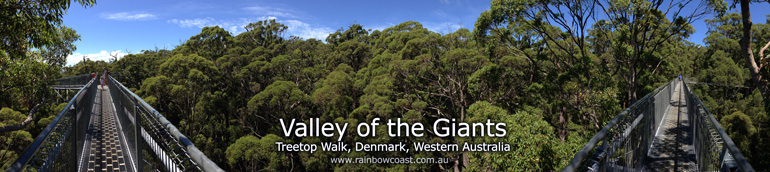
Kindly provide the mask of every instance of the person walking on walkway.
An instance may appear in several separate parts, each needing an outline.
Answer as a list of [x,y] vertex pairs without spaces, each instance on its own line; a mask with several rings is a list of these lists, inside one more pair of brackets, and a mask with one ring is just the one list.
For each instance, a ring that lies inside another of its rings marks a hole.
[[105,84],[107,84],[109,78],[108,74],[109,76],[109,72],[105,66],[103,69],[104,71],[102,76],[102,80],[103,80],[101,84],[103,88],[105,88]]

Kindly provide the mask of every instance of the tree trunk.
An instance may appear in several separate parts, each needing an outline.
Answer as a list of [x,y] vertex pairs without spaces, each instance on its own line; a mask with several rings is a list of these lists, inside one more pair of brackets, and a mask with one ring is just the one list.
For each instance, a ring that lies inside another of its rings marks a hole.
[[767,90],[768,88],[766,84],[764,84],[762,77],[760,74],[760,68],[755,61],[751,45],[752,37],[752,33],[751,29],[753,24],[751,20],[750,15],[749,0],[740,0],[741,9],[741,13],[743,28],[742,27],[743,34],[740,45],[741,49],[741,54],[746,61],[746,67],[749,69],[752,80],[762,93],[766,97],[768,93]]
[[629,75],[629,79],[627,82],[627,97],[628,95],[627,101],[628,103],[626,104],[630,105],[633,104],[636,100],[637,99],[636,94],[636,81],[635,66],[634,68],[632,63]]
[[462,156],[460,155],[458,155],[458,157],[455,161],[454,165],[453,169],[454,167],[454,172],[461,172],[459,165],[460,165],[460,160]]

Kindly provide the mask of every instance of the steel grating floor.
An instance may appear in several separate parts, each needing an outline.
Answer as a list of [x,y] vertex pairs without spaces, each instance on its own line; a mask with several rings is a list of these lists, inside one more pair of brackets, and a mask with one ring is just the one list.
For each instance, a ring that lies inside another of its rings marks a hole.
[[125,150],[126,146],[125,141],[121,140],[120,129],[111,96],[107,87],[103,88],[99,85],[93,111],[94,111],[89,129],[89,149],[84,150],[84,155],[88,155],[87,162],[85,158],[81,159],[81,163],[87,163],[81,165],[80,171],[97,172],[128,171],[134,171],[130,162],[130,152]]

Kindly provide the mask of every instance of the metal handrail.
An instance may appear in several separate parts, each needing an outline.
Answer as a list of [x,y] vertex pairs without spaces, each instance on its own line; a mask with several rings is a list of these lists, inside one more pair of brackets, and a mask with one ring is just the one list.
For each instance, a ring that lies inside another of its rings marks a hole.
[[58,84],[59,85],[80,85],[84,83],[86,83],[90,80],[92,80],[91,75],[93,74],[79,74],[81,75],[77,75],[68,77],[60,78],[55,80]]
[[205,171],[210,171],[223,172],[225,171],[212,161],[194,145],[192,141],[185,136],[170,122],[161,114],[142,99],[134,93],[127,88],[122,84],[112,77],[108,77],[110,78],[110,82],[114,82],[123,92],[127,93],[137,101],[138,105],[145,109],[150,114],[154,115],[154,118],[160,122],[160,123],[178,142],[179,143],[186,148],[186,152],[195,163],[201,168]]
[[[626,109],[589,140],[586,146],[582,148],[562,171],[572,171],[583,170],[594,171],[639,170],[643,169],[649,153],[643,154],[638,152],[650,150],[651,141],[659,127],[666,110],[670,105],[672,94],[679,83],[677,79],[658,88]],[[688,109],[687,114],[697,141],[694,142],[698,171],[732,170],[737,166],[740,170],[753,172],[754,170],[725,131],[721,127],[718,122],[705,106],[700,98],[692,92],[687,81],[681,88],[685,89]]]
[[[614,118],[590,139],[583,148],[581,148],[575,156],[570,162],[562,171],[565,172],[573,172],[578,170],[582,166],[584,161],[595,152],[603,151],[597,149],[607,149],[604,145],[597,148],[596,145],[606,137],[616,125],[620,123],[622,118],[626,117],[637,109],[637,107],[643,104],[653,100],[657,94],[661,92],[664,88],[672,86],[673,81],[657,88],[650,93],[649,93],[627,108],[616,117]],[[627,120],[633,120],[634,125],[638,124],[640,119],[632,118],[627,118]],[[625,131],[625,134],[631,131]]]
[[[77,120],[77,118],[73,119],[73,116],[68,116],[68,121],[62,120],[68,115],[75,115],[69,113],[73,109],[78,98],[82,94],[87,94],[83,92],[86,91],[87,93],[87,89],[95,81],[92,77],[77,93],[68,103],[66,107],[60,112],[34,141],[24,152],[11,166],[7,171],[11,172],[22,171],[26,169],[30,162],[34,158],[40,153],[40,148],[49,145],[44,145],[53,134],[55,129],[58,129],[62,122],[70,122],[71,120]],[[46,159],[55,158],[57,155],[46,155]],[[68,78],[64,79],[80,78],[84,75],[79,75]],[[59,134],[66,134],[66,137],[71,137],[70,134],[72,133],[56,133]],[[63,143],[53,143],[57,146],[63,146]],[[65,140],[68,138],[57,138],[61,141]],[[45,167],[36,167],[39,168],[45,169]],[[67,126],[70,127],[76,127],[74,126]],[[73,128],[69,128],[70,130]]]
[[[755,171],[745,158],[726,132],[723,129],[719,123],[705,106],[701,99],[696,95],[692,91],[689,86],[685,81],[685,87],[687,90],[688,96],[697,101],[696,103],[702,108],[703,108],[703,112],[706,117],[708,117],[711,123],[721,138],[723,142],[723,148],[725,144],[728,151],[733,157],[741,171],[746,171],[751,172]],[[701,113],[698,109],[697,113]]]

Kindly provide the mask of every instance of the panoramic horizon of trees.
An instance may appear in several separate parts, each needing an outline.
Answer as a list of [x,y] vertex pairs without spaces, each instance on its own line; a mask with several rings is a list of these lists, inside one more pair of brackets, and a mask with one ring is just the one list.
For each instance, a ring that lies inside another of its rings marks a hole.
[[[693,84],[695,90],[756,170],[770,169],[769,155],[763,148],[770,146],[767,80],[770,75],[766,50],[770,37],[770,20],[759,23],[750,23],[748,2],[702,1],[692,10],[683,10],[662,1],[641,1],[619,0],[552,2],[509,0],[492,0],[490,9],[480,14],[472,30],[462,28],[450,33],[441,34],[430,31],[417,22],[409,21],[381,30],[371,30],[357,23],[332,33],[324,40],[283,37],[288,27],[271,19],[245,25],[245,32],[235,35],[217,26],[207,27],[172,49],[146,50],[107,62],[86,60],[66,68],[62,59],[76,48],[71,43],[79,38],[74,31],[62,26],[54,44],[36,45],[34,36],[15,49],[3,43],[0,55],[0,97],[9,97],[0,101],[0,127],[21,125],[22,130],[0,133],[1,146],[0,159],[5,169],[64,105],[45,102],[47,88],[55,78],[97,71],[103,67],[120,74],[122,83],[159,111],[193,141],[196,146],[221,167],[229,171],[255,171],[406,170],[444,171],[458,169],[476,171],[518,171],[522,170],[553,171],[563,168],[580,148],[611,119],[637,100],[680,74],[705,84]],[[432,123],[439,118],[455,118],[465,122],[494,121],[507,123],[507,138],[458,137],[439,137],[429,132],[425,137],[388,137],[383,133],[371,138],[343,137],[343,142],[396,143],[428,142],[433,143],[493,142],[501,141],[511,144],[513,151],[492,153],[466,152],[355,152],[349,153],[325,152],[307,153],[277,152],[274,142],[317,143],[334,140],[329,138],[282,137],[278,119],[300,119],[319,118],[324,121],[357,124],[377,117],[385,119],[400,118],[412,122]],[[453,162],[444,164],[329,164],[330,157],[369,157],[449,157]],[[689,24],[698,19],[706,19],[709,28],[703,46],[687,41],[687,37],[697,31]],[[14,42],[16,33],[2,31],[0,38]],[[38,47],[39,53],[21,53],[28,47]],[[568,9],[570,13],[562,14],[551,9]],[[732,8],[743,13],[728,13]],[[40,106],[37,112],[23,115]],[[31,117],[31,125],[22,124]],[[4,24],[5,29],[19,29]],[[596,10],[605,16],[596,17]],[[85,6],[94,2],[79,2]]]

